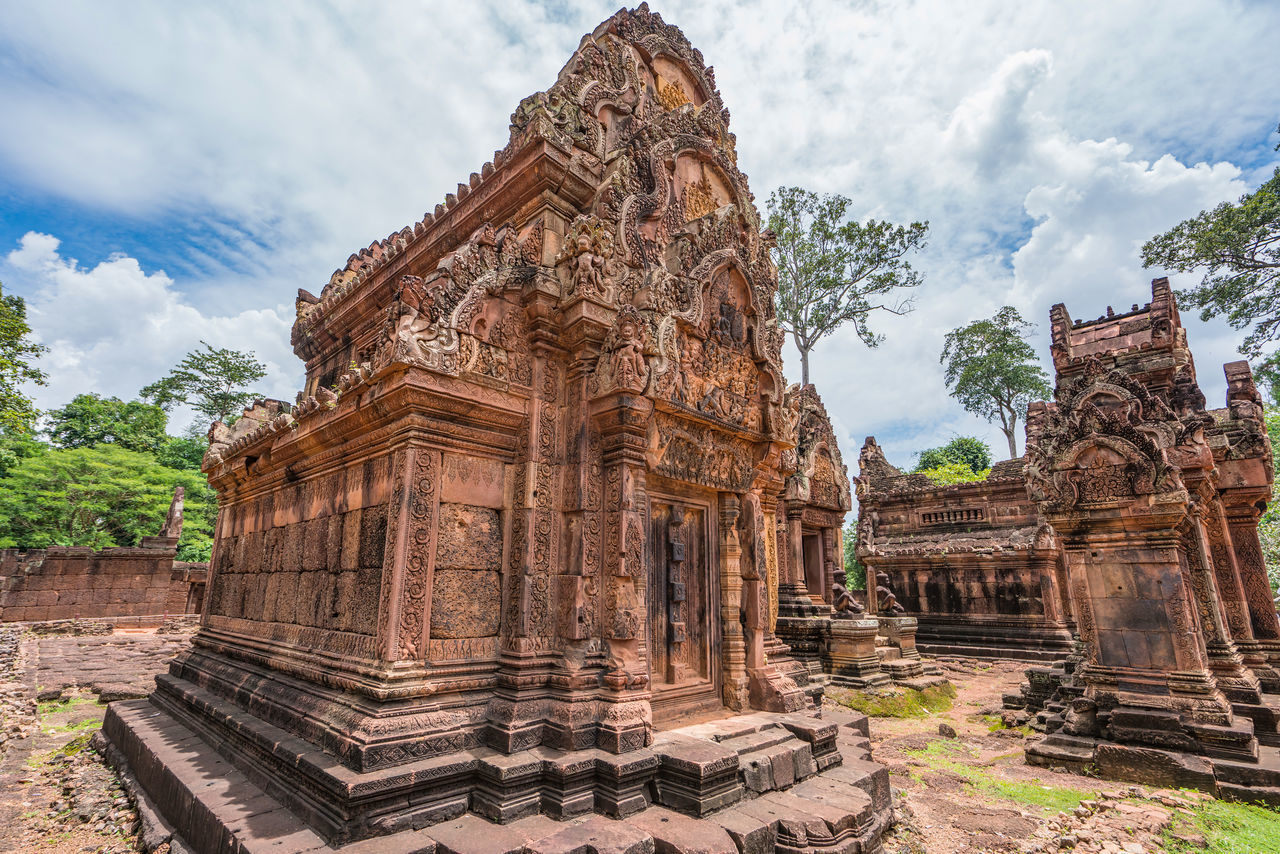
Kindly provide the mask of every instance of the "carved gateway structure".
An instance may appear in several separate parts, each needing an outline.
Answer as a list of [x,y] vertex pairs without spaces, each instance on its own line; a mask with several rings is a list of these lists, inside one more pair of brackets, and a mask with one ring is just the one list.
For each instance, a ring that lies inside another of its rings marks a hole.
[[1263,565],[1256,524],[1270,496],[1272,461],[1259,395],[1244,361],[1226,364],[1227,407],[1208,412],[1168,280],[1156,279],[1149,305],[1089,322],[1072,321],[1062,304],[1051,310],[1052,350],[1057,376],[1055,401],[1028,409],[1027,487],[1062,546],[1084,657],[1042,719],[1051,733],[1026,749],[1030,762],[1092,768],[1104,776],[1199,787],[1225,794],[1280,803],[1280,702],[1278,677],[1280,626]]
[[[182,732],[194,732],[332,843],[434,824],[471,810],[503,823],[540,811],[562,818],[592,810],[623,817],[656,800],[697,816],[838,765],[851,730],[793,713],[815,708],[807,673],[771,631],[774,608],[805,593],[801,548],[784,540],[789,525],[803,537],[807,516],[792,517],[783,491],[796,459],[800,397],[785,398],[773,304],[776,276],[712,73],[681,33],[644,8],[618,13],[586,37],[551,89],[524,99],[512,117],[510,143],[423,220],[352,256],[316,297],[300,290],[292,342],[308,373],[295,406],[261,401],[231,428],[215,423],[204,467],[221,500],[203,627],[150,698]],[[840,808],[866,810],[798,831],[752,818],[792,851],[873,848],[888,814],[887,777],[872,765],[850,785]],[[149,757],[162,734],[137,704],[113,708],[105,728],[155,797],[172,785]],[[676,722],[756,710],[773,713],[694,735],[654,734]],[[813,489],[831,491],[839,453],[830,448],[808,464]],[[836,550],[825,515],[815,529],[831,555]]]
[[861,453],[858,482],[859,518],[859,556],[871,578],[883,572],[905,613],[919,619],[918,643],[926,653],[1055,661],[1071,652],[1073,626],[1064,559],[1057,540],[1027,490],[1023,458],[998,463],[983,481],[938,486],[921,473],[904,474],[888,463],[873,437],[868,439]]

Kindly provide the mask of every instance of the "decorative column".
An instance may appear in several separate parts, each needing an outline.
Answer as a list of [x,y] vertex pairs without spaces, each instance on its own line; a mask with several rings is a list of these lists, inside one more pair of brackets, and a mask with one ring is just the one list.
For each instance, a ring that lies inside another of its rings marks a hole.
[[738,533],[738,520],[740,513],[740,500],[733,493],[719,493],[719,531],[721,658],[722,691],[724,704],[735,711],[743,711],[749,708],[749,682],[746,670],[746,642],[744,632],[742,591],[743,583],[740,561],[742,550]]
[[1226,506],[1227,522],[1232,553],[1239,573],[1255,646],[1265,661],[1265,665],[1254,668],[1264,689],[1270,693],[1280,693],[1280,618],[1267,576],[1261,545],[1257,531],[1261,513],[1257,503],[1250,502],[1231,503]]
[[765,645],[769,630],[769,615],[767,591],[767,552],[765,522],[760,495],[756,492],[747,492],[742,499],[742,513],[739,524],[743,546],[741,566],[743,610],[742,617],[745,630],[745,661],[749,684],[750,706],[769,711],[788,712],[799,710],[807,704],[805,695],[792,679],[784,675],[766,660]]
[[646,528],[647,495],[645,491],[647,427],[653,411],[651,400],[621,387],[592,400],[592,417],[601,434],[605,488],[604,533],[604,558],[602,634],[608,653],[603,701],[614,708],[602,714],[597,745],[610,752],[621,753],[647,745],[652,736],[648,662],[645,648]]
[[[1261,690],[1256,676],[1247,669],[1233,639],[1230,620],[1231,610],[1227,602],[1234,579],[1228,578],[1215,559],[1206,529],[1205,517],[1216,509],[1202,500],[1192,505],[1190,517],[1182,543],[1189,572],[1189,580],[1197,602],[1209,668],[1214,674],[1218,687],[1232,703],[1258,705],[1261,701]],[[1242,629],[1238,614],[1235,627]],[[1227,582],[1225,591],[1222,582]]]
[[410,444],[395,451],[392,464],[393,484],[388,517],[377,643],[379,657],[395,666],[419,666],[425,661],[430,622],[431,596],[435,559],[436,527],[439,503],[440,452],[434,449]]
[[780,580],[778,597],[779,601],[778,612],[780,617],[814,617],[820,613],[820,609],[815,605],[810,597],[804,575],[803,540],[802,522],[803,504],[793,501],[786,502],[787,546],[786,576]]

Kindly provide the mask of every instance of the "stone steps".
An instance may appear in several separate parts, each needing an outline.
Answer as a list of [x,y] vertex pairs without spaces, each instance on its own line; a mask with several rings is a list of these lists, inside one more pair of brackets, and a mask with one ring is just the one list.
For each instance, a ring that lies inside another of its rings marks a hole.
[[[890,817],[888,770],[871,762],[866,717],[834,709],[823,720],[803,715],[752,714],[657,735],[652,749],[616,755],[591,750],[568,753],[539,747],[509,755],[486,749],[463,752],[469,775],[450,786],[448,804],[420,829],[370,826],[376,836],[343,845],[332,845],[274,796],[264,791],[182,723],[143,700],[112,704],[108,712],[106,749],[117,767],[123,768],[125,755],[141,780],[126,771],[126,780],[151,824],[150,836],[179,834],[174,851],[295,854],[410,854],[551,854],[555,852],[758,852],[879,852],[879,837]],[[181,828],[168,827],[158,816],[157,801],[166,815],[180,816]],[[434,792],[423,779],[410,795]]]

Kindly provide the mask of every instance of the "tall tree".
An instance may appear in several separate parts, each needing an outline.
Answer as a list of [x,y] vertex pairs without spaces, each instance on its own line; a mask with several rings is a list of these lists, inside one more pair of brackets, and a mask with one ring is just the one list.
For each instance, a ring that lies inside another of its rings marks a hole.
[[116,444],[129,450],[156,454],[166,443],[167,414],[160,406],[136,401],[125,402],[115,397],[105,398],[95,393],[79,394],[64,407],[51,410],[47,413],[45,431],[54,445],[61,448],[91,447],[100,444]]
[[927,449],[920,452],[915,471],[934,469],[951,464],[965,465],[975,474],[990,468],[992,460],[990,447],[983,441],[975,437],[958,436],[946,445],[940,447]]
[[852,323],[860,339],[869,347],[876,347],[882,339],[869,326],[870,315],[878,310],[901,316],[914,308],[909,297],[894,296],[895,291],[917,287],[923,280],[906,259],[907,254],[925,247],[929,223],[915,222],[906,227],[874,220],[845,222],[850,200],[838,194],[821,195],[796,187],[775,189],[768,200],[769,226],[777,239],[772,254],[780,278],[776,304],[779,327],[791,336],[801,356],[802,384],[809,383],[809,355],[816,343],[846,323]]
[[141,390],[140,395],[145,400],[149,400],[167,411],[176,404],[184,403],[210,418],[226,422],[231,415],[260,395],[248,388],[266,375],[265,365],[257,360],[253,353],[213,347],[202,340],[203,349],[190,352],[167,376]]
[[23,393],[20,387],[25,382],[44,386],[48,380],[46,374],[32,365],[32,361],[48,349],[30,340],[31,329],[26,318],[26,307],[23,299],[15,295],[5,295],[0,283],[0,432],[29,433],[38,414],[32,400]]
[[1016,434],[1018,419],[1024,415],[1028,403],[1034,400],[1047,398],[1051,392],[1047,375],[1041,367],[1027,338],[1034,325],[1025,321],[1014,307],[1004,306],[990,319],[974,321],[947,334],[940,360],[945,367],[945,381],[952,394],[965,409],[991,421],[998,420],[1007,439],[1011,459],[1018,456]]
[[1280,167],[1276,168],[1271,178],[1253,192],[1242,195],[1237,202],[1225,202],[1184,221],[1148,241],[1141,250],[1144,266],[1179,272],[1205,271],[1199,286],[1178,292],[1180,302],[1185,306],[1199,309],[1202,320],[1222,314],[1234,329],[1252,328],[1240,351],[1250,357],[1259,357],[1268,343],[1280,338]]
[[157,465],[155,457],[107,444],[92,447],[50,450],[21,460],[0,482],[0,547],[42,548],[52,545],[104,547],[136,545],[141,536],[154,535],[163,523],[175,486],[183,485],[186,494],[183,531],[179,546],[179,560],[207,560],[217,499],[199,472],[184,471]]

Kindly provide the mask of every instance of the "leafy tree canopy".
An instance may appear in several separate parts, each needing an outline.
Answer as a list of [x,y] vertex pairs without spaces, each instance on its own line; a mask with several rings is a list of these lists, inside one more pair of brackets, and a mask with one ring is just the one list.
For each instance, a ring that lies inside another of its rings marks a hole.
[[966,464],[958,462],[949,462],[935,467],[917,470],[919,474],[924,474],[936,485],[946,485],[984,480],[991,470],[987,468],[975,471]]
[[199,473],[160,466],[153,456],[106,443],[92,447],[53,449],[21,459],[0,482],[0,547],[42,548],[55,545],[100,548],[137,545],[141,537],[155,535],[163,523],[176,485],[185,487],[184,527],[179,545],[179,560],[208,560],[217,498]]
[[971,471],[976,472],[990,468],[992,462],[990,446],[975,437],[958,436],[944,446],[927,449],[920,452],[915,471],[938,468],[953,463],[967,466]]
[[853,590],[861,590],[866,588],[866,570],[857,558],[856,553],[857,534],[856,530],[857,520],[845,527],[842,534],[843,562],[846,575],[846,589]]
[[991,318],[972,322],[947,334],[940,360],[945,367],[945,381],[952,394],[965,409],[990,421],[998,420],[1008,442],[1010,458],[1018,457],[1016,434],[1017,423],[1030,401],[1048,398],[1051,392],[1047,376],[1027,339],[1034,325],[1024,320],[1015,308],[1005,305]]
[[201,340],[202,349],[192,351],[165,377],[140,390],[141,396],[168,411],[176,404],[187,404],[207,417],[225,422],[235,413],[261,395],[249,389],[266,375],[266,366],[257,360],[253,353],[213,347]]
[[64,407],[47,412],[45,431],[54,446],[66,449],[88,447],[100,444],[115,444],[130,450],[155,454],[170,438],[166,435],[167,415],[160,406],[136,401],[125,402],[115,397],[105,398],[97,394],[79,394]]
[[869,219],[866,223],[845,220],[851,200],[838,194],[820,195],[798,187],[777,188],[768,199],[769,225],[777,240],[771,256],[778,269],[779,285],[776,300],[779,328],[790,334],[801,355],[802,383],[809,383],[809,353],[818,341],[848,322],[867,346],[874,347],[883,339],[869,327],[869,317],[878,310],[903,315],[913,308],[910,298],[893,296],[895,291],[917,287],[923,280],[906,259],[907,254],[925,248],[929,223],[915,222],[906,227]]
[[1142,248],[1143,265],[1176,272],[1205,271],[1199,286],[1178,292],[1180,304],[1199,309],[1202,320],[1222,315],[1234,329],[1252,328],[1240,351],[1253,359],[1261,355],[1268,343],[1280,338],[1280,166],[1271,177],[1253,192],[1179,223],[1167,232],[1150,239]]
[[31,364],[46,348],[30,340],[31,329],[26,319],[26,306],[23,299],[15,295],[5,295],[0,284],[0,432],[29,433],[38,414],[32,401],[21,390],[21,385],[27,382],[45,386],[47,379],[46,374]]

